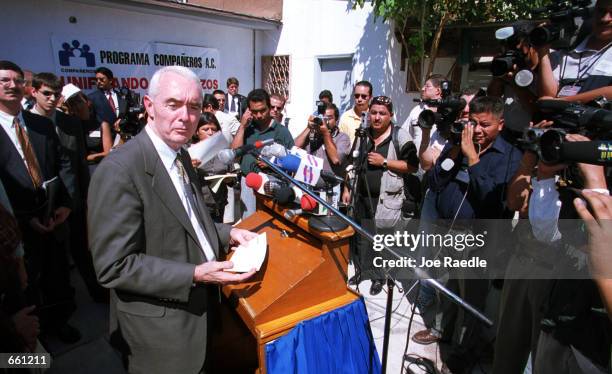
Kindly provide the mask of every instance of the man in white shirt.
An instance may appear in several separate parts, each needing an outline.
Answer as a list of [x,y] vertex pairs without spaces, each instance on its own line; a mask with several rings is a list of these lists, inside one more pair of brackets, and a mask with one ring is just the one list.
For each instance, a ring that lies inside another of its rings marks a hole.
[[225,101],[224,112],[225,112],[240,119],[246,110],[247,106],[246,98],[238,93],[239,85],[239,80],[235,77],[231,77],[227,79],[226,85],[227,87],[227,92],[225,95]]
[[146,129],[103,160],[93,176],[88,201],[88,221],[92,254],[100,283],[111,290],[111,333],[121,341],[131,373],[202,372],[206,354],[208,312],[213,308],[219,292],[214,285],[241,282],[252,276],[255,271],[239,274],[224,271],[234,266],[230,261],[218,261],[221,250],[225,251],[230,243],[244,243],[257,235],[228,225],[214,224],[203,202],[196,174],[183,147],[192,137],[202,112],[202,92],[199,79],[191,70],[176,65],[158,70],[150,81],[149,91],[143,100],[148,116]]
[[[435,111],[437,109],[430,107],[423,103],[418,103],[411,111],[408,117],[402,126],[408,130],[412,138],[417,150],[419,151],[422,137],[422,130],[418,124],[418,118],[423,110],[427,109]],[[442,98],[442,94],[441,85],[442,81],[446,80],[446,77],[439,75],[432,75],[427,80],[421,89],[421,94],[420,96],[421,100],[437,100]],[[432,133],[434,132],[434,128],[432,128]]]

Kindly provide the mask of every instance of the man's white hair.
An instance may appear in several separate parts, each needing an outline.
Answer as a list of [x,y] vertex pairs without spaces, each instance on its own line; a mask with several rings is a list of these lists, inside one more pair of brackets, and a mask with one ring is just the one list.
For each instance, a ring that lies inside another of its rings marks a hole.
[[148,92],[148,96],[155,97],[159,92],[159,83],[163,75],[167,73],[173,73],[181,76],[196,83],[198,87],[201,87],[201,82],[197,75],[191,70],[187,68],[182,66],[167,66],[160,69],[156,71],[151,79],[149,86]]

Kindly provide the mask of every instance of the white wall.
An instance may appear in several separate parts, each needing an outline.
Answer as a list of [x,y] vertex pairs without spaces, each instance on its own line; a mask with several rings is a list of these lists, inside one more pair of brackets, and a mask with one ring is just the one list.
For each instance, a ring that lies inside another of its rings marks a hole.
[[[152,10],[135,8],[109,2],[56,0],[21,0],[3,2],[0,29],[3,44],[0,53],[0,59],[9,59],[26,68],[35,72],[44,71],[54,71],[54,66],[51,45],[51,33],[151,42],[163,42],[217,48],[220,56],[220,88],[225,90],[225,80],[232,75],[239,78],[241,92],[247,92],[255,86],[253,74],[253,31],[247,23],[231,25],[217,23],[213,20],[200,17],[157,12]],[[71,15],[77,18],[77,24],[72,24],[67,20]]]
[[388,24],[379,19],[374,23],[369,2],[364,9],[351,10],[348,1],[330,0],[284,0],[282,30],[258,31],[258,39],[261,44],[261,52],[265,55],[288,54],[292,57],[291,76],[291,101],[287,106],[287,114],[292,120],[292,124],[305,126],[306,116],[314,111],[314,102],[318,92],[315,83],[318,57],[353,55],[353,72],[352,77],[354,81],[365,79],[370,81],[374,88],[374,95],[387,95],[393,99],[397,119],[403,123],[413,105],[411,97],[404,93],[407,72],[400,72],[400,48],[392,34]]

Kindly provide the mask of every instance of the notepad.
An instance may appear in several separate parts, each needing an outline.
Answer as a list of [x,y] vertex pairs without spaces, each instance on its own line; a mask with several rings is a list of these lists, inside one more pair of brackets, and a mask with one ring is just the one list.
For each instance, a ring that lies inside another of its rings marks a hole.
[[226,271],[243,273],[249,271],[254,268],[259,271],[265,259],[267,251],[267,237],[265,232],[264,232],[246,243],[235,248],[234,252],[230,260],[233,262],[234,266],[230,269],[226,269]]

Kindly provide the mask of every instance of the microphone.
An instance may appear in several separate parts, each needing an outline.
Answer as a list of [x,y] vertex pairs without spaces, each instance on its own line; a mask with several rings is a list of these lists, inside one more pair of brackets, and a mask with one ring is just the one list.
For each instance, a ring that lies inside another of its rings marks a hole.
[[300,215],[304,213],[312,211],[316,209],[318,204],[311,196],[307,195],[303,195],[300,201],[300,209],[293,209],[287,210],[284,214],[285,219],[293,219],[296,215]]
[[273,143],[270,145],[268,145],[262,148],[260,152],[261,155],[268,158],[272,157],[276,157],[278,158],[287,156],[287,149],[282,145],[277,143]]
[[548,141],[547,137],[544,143],[541,147],[540,153],[543,161],[552,164],[563,162],[569,162],[584,163],[607,166],[612,164],[612,141],[591,141],[571,142],[565,141],[561,139],[556,141]]
[[246,144],[242,146],[235,149],[225,149],[220,152],[217,157],[225,164],[229,164],[233,163],[235,159],[241,157],[246,154],[256,149],[264,148],[263,147],[274,143],[274,139],[267,139],[265,140],[259,140],[252,144]]
[[[309,184],[317,188],[321,188],[325,187],[327,183],[335,185],[343,182],[343,179],[337,176],[332,172],[321,169],[320,168],[320,178],[315,179],[314,175],[307,175],[302,178],[298,178],[299,180]],[[297,172],[300,167],[300,164],[304,161],[300,157],[296,155],[289,154],[284,157],[278,158],[277,163],[280,167],[286,171],[293,173]],[[308,170],[303,173],[308,174]]]
[[304,195],[302,191],[297,187],[285,185],[281,187],[274,191],[273,196],[274,200],[280,204],[285,205],[291,203],[300,203],[301,199]]
[[262,173],[258,173],[250,172],[246,177],[245,182],[247,186],[251,188],[260,194],[271,196],[274,189],[280,188],[276,185],[283,185],[283,183],[278,179],[272,176]]

